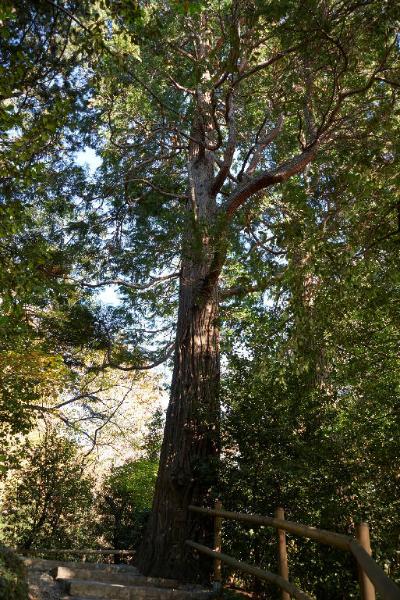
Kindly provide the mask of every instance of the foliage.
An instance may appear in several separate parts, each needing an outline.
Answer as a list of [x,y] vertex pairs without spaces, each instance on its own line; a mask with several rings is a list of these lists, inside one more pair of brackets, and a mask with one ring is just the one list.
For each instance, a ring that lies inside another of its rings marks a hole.
[[157,408],[147,425],[147,432],[144,439],[143,448],[145,452],[145,457],[152,462],[158,462],[162,444],[164,420],[165,422],[164,412],[161,408]]
[[158,463],[149,459],[144,458],[131,461],[119,467],[115,467],[104,481],[101,492],[98,506],[99,520],[98,532],[109,546],[119,549],[131,549],[136,548],[140,542],[151,506]]
[[0,382],[0,412],[3,429],[6,423],[10,423],[9,433],[27,432],[30,424],[29,419],[32,415],[27,411],[21,410],[21,404],[38,401],[45,396],[48,400],[57,396],[65,385],[66,379],[66,369],[59,357],[46,354],[40,351],[23,353],[9,350],[2,352],[0,358],[0,367],[1,371]]
[[[194,89],[199,85],[213,96],[214,117],[219,123],[221,139],[217,144],[216,157],[222,162],[230,125],[221,118],[231,93],[237,94],[234,112],[237,156],[217,204],[222,221],[227,197],[234,188],[234,179],[240,172],[240,160],[255,148],[253,141],[263,132],[262,123],[273,131],[280,114],[285,114],[285,131],[265,150],[256,172],[261,172],[263,166],[276,164],[294,151],[299,139],[307,135],[303,114],[309,91],[303,78],[312,77],[315,127],[323,127],[330,109],[329,103],[340,90],[355,89],[346,100],[352,104],[347,111],[342,104],[336,108],[342,112],[333,141],[321,149],[324,158],[337,154],[336,139],[351,139],[353,120],[357,114],[357,133],[374,154],[384,149],[373,132],[382,117],[389,128],[388,117],[396,92],[382,83],[359,100],[355,91],[368,85],[365,75],[380,55],[384,42],[380,36],[391,18],[396,18],[387,2],[381,12],[380,3],[371,3],[359,9],[313,2],[297,7],[292,3],[224,3],[222,10],[218,2],[198,2],[176,3],[154,2],[142,7],[140,19],[137,5],[119,2],[117,11],[109,2],[112,22],[139,43],[141,60],[127,51],[123,68],[113,54],[101,53],[92,82],[95,126],[101,134],[97,147],[103,159],[96,188],[96,198],[100,186],[109,203],[100,208],[95,200],[88,210],[103,250],[98,262],[85,265],[86,278],[113,281],[119,286],[126,311],[123,334],[126,340],[141,341],[144,345],[155,338],[140,330],[146,316],[152,324],[155,314],[172,326],[177,309],[175,277],[146,286],[160,270],[159,265],[171,265],[170,273],[179,269],[183,236],[190,220],[185,203],[188,143],[198,105]],[[221,276],[231,285],[247,287],[266,280],[268,273],[246,254],[246,245],[253,241],[245,221],[256,222],[260,210],[256,198],[229,231],[218,222],[202,224],[193,230],[185,252],[201,254],[201,226],[217,240],[224,236],[231,251]],[[287,61],[272,63],[271,72],[259,68],[255,79],[245,77],[236,85],[235,72],[287,50]],[[215,46],[203,59],[196,57],[196,32],[202,32],[206,19],[210,26],[210,44]],[[382,29],[376,28],[376,39],[370,29],[361,25],[377,18],[382,18]],[[349,155],[350,140],[347,151],[340,149],[340,160],[346,162]],[[395,73],[397,56],[386,68]],[[212,86],[223,73],[226,77],[219,87]],[[240,41],[235,30],[236,20],[240,21]],[[265,103],[266,89],[270,98],[270,106]],[[180,41],[182,30],[188,34]]]
[[[394,198],[380,191],[379,177],[375,171],[377,188],[367,181],[357,181],[357,205],[350,200],[354,181],[338,171],[339,190],[329,189],[330,237],[321,238],[319,224],[324,222],[324,195],[304,196],[301,186],[291,186],[287,191],[286,234],[277,232],[281,224],[273,225],[285,261],[283,274],[270,289],[270,296],[262,303],[250,298],[226,311],[225,346],[228,358],[223,397],[226,404],[223,423],[224,447],[222,471],[223,500],[227,508],[271,515],[277,506],[283,506],[289,519],[323,528],[354,535],[356,523],[366,519],[370,524],[374,555],[394,579],[399,579],[398,546],[398,453],[399,343],[400,317],[397,300],[399,285],[397,260],[398,232]],[[319,598],[356,597],[354,564],[345,554],[289,537],[289,559],[292,578]],[[277,570],[274,533],[226,524],[225,547],[234,556]],[[382,205],[374,210],[371,200],[363,202],[363,187],[366,183],[370,194],[379,194]],[[368,239],[364,237],[365,215],[368,211]],[[340,220],[334,207],[340,193]],[[382,220],[380,207],[387,217]]]
[[[76,68],[76,58],[68,42],[75,33],[69,19],[61,18],[47,3],[22,0],[12,2],[6,0],[1,4],[2,35],[0,45],[1,73],[7,73],[7,77],[1,77],[0,93],[2,101],[0,169],[4,192],[16,192],[38,179],[43,172],[44,161],[52,150],[59,150],[65,135],[63,127],[71,124],[76,114],[77,87],[81,86],[73,72]],[[19,202],[9,202],[3,209],[5,217],[9,218],[10,223],[18,223],[19,209],[23,208]],[[68,2],[68,8],[74,13],[79,3],[83,9],[83,3]]]
[[25,578],[25,570],[21,559],[9,549],[2,545],[0,545],[0,597],[4,600],[28,600],[28,587]]
[[[84,341],[89,346],[88,326],[83,320],[83,296],[66,281],[79,247],[79,241],[66,231],[65,224],[77,211],[77,199],[84,180],[84,172],[74,162],[74,152],[83,142],[73,134],[73,123],[84,117],[86,103],[79,96],[85,92],[85,77],[77,72],[77,47],[74,41],[76,21],[65,16],[77,14],[79,8],[84,9],[84,2],[67,2],[62,18],[50,3],[18,1],[1,3],[2,34],[0,42],[0,72],[7,72],[7,77],[1,77],[0,90],[1,105],[0,116],[0,338],[1,379],[0,384],[0,443],[6,452],[8,436],[18,433],[25,433],[34,426],[37,416],[54,404],[57,396],[76,382],[76,372],[71,364],[71,354]],[[69,327],[71,335],[66,337],[67,327],[56,335],[47,322],[51,320]],[[77,333],[77,312],[80,307],[80,334]],[[85,317],[86,323],[93,321],[87,307]],[[73,195],[69,183],[74,187]]]
[[93,496],[93,479],[83,473],[82,458],[75,443],[58,435],[54,430],[48,427],[39,438],[33,441],[27,440],[25,444],[23,461],[20,467],[9,472],[4,485],[1,508],[1,518],[3,523],[2,536],[7,544],[25,549],[41,547],[51,548],[80,547],[93,544],[91,527]]

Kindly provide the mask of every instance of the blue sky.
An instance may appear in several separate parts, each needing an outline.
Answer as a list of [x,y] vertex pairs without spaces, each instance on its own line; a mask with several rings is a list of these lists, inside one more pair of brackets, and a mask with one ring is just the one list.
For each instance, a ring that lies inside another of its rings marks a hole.
[[90,174],[93,174],[97,168],[101,165],[102,161],[101,157],[97,155],[97,154],[91,147],[86,147],[85,149],[80,151],[76,153],[75,158],[77,164],[88,168]]

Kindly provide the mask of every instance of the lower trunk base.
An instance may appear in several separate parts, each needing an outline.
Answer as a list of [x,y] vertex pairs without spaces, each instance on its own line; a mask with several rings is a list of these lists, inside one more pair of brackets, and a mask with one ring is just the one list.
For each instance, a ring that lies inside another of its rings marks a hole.
[[[199,535],[189,537],[189,534],[181,536],[179,541],[171,539],[169,541],[164,534],[160,534],[156,538],[144,540],[141,546],[135,563],[141,573],[147,576],[175,579],[187,583],[197,583],[205,585],[210,585],[210,575],[212,568],[212,562],[210,558],[200,555],[194,550],[185,544],[186,539],[190,539],[195,538],[199,541]],[[201,542],[212,547],[212,539],[210,539],[210,532],[205,536],[201,536]],[[150,532],[155,529],[151,518],[148,529]],[[203,526],[210,520],[205,516]],[[184,535],[184,530],[180,532]]]

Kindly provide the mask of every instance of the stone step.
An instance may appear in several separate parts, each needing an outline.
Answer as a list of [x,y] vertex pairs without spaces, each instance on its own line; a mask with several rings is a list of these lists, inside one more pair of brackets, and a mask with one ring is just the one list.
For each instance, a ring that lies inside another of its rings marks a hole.
[[[151,586],[167,588],[172,588],[187,589],[188,586],[176,580],[153,577],[147,577],[133,572],[92,569],[88,564],[86,568],[82,567],[76,568],[60,566],[52,572],[55,579],[59,581],[76,579],[83,580],[92,580],[105,583],[110,583],[134,586]],[[190,586],[192,590],[195,589],[201,590],[201,586]]]
[[57,600],[108,600],[107,598],[95,596],[90,597],[76,596],[72,596],[68,594],[69,595],[65,595],[57,596]]
[[81,569],[85,570],[89,569],[103,572],[118,573],[126,573],[130,575],[139,575],[139,571],[134,567],[130,565],[83,562],[66,561],[49,559],[21,557],[26,567],[34,570],[51,572],[60,567],[70,568],[76,570]]
[[87,599],[116,600],[204,600],[212,597],[212,593],[206,590],[186,590],[171,588],[167,588],[148,586],[136,586],[117,584],[100,582],[91,580],[85,580],[73,579],[71,580],[64,580],[65,589],[70,595]]

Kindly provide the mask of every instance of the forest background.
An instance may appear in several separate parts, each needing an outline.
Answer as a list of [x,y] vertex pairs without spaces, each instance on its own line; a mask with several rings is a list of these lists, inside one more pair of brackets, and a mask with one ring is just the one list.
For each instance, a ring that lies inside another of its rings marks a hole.
[[[374,554],[392,578],[400,582],[399,463],[400,232],[399,173],[399,9],[396,2],[203,2],[7,2],[0,3],[1,189],[0,290],[0,443],[1,541],[23,548],[108,545],[136,550],[144,534],[155,485],[178,314],[179,286],[188,253],[193,264],[201,265],[203,282],[218,265],[220,307],[212,322],[218,321],[222,361],[221,400],[221,458],[218,477],[203,486],[228,509],[266,514],[283,505],[288,519],[350,534],[361,519],[370,522]],[[302,588],[324,599],[357,598],[355,566],[338,552],[289,538],[290,577]],[[219,170],[214,181],[218,208],[228,201],[229,222],[192,219],[185,169],[198,138],[193,133],[194,113],[201,109],[204,157],[212,153]],[[275,539],[266,532],[226,523],[223,546],[228,554],[275,570]],[[252,177],[268,173],[274,187],[256,189],[250,203],[236,199]],[[206,32],[210,45],[203,45],[195,67],[189,49],[197,32]],[[234,584],[261,594],[260,584],[241,576]],[[97,169],[84,167],[82,156],[94,157]],[[207,97],[210,80],[218,91]],[[238,82],[245,86],[233,99]]]

